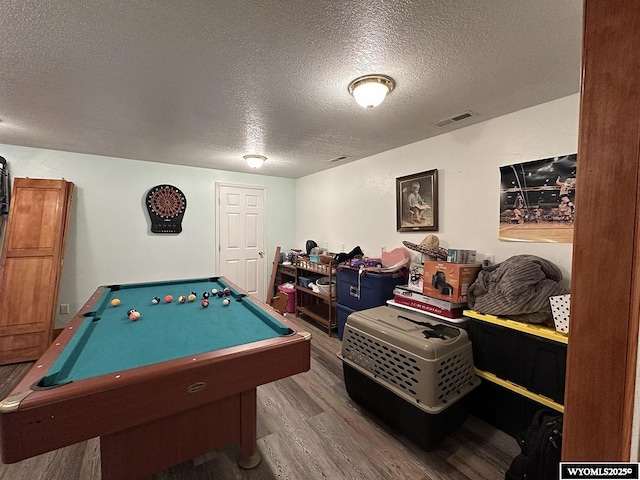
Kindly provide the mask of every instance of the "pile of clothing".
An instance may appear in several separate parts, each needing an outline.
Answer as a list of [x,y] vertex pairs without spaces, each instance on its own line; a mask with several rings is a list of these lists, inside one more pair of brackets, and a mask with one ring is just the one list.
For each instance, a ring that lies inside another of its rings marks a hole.
[[558,283],[562,280],[562,273],[556,265],[545,259],[532,255],[516,255],[496,265],[483,266],[476,279],[470,286],[468,290],[468,302],[469,308],[481,313],[507,317],[516,320],[532,323],[553,325],[551,309],[549,301],[550,296],[568,294],[569,290]]

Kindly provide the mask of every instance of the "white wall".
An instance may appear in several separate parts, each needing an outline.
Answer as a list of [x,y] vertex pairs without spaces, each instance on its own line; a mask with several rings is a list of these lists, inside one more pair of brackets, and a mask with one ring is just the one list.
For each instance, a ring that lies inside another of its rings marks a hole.
[[[528,243],[499,242],[498,238],[499,222],[500,166],[574,153],[577,149],[579,98],[576,94],[376,155],[322,172],[297,179],[296,248],[304,248],[306,240],[311,239],[333,252],[348,251],[359,244],[368,256],[380,256],[382,246],[388,250],[402,246],[403,239],[419,244],[427,233],[435,233],[444,247],[474,249],[480,254],[494,254],[497,263],[517,254],[532,254],[548,259],[560,267],[565,278],[562,284],[569,285],[571,266],[572,244]],[[396,178],[438,168],[440,213],[438,232],[396,232]],[[412,252],[417,262],[420,254]]]
[[[58,303],[69,303],[72,312],[76,312],[98,285],[214,275],[215,263],[215,181],[266,186],[268,197],[268,265],[276,246],[304,248],[306,240],[313,239],[335,252],[348,250],[359,244],[369,256],[378,256],[383,245],[388,250],[401,246],[404,239],[420,244],[426,233],[396,233],[395,178],[436,168],[439,175],[440,228],[436,233],[444,246],[475,249],[481,254],[494,254],[497,262],[519,253],[531,253],[551,260],[562,269],[567,287],[571,268],[571,244],[505,243],[498,240],[499,187],[500,181],[499,166],[576,152],[578,123],[579,95],[574,95],[314,174],[297,180],[204,169],[6,145],[0,145],[0,154],[7,159],[12,177],[64,178],[76,184]],[[188,205],[181,234],[176,236],[154,235],[149,233],[144,197],[150,187],[162,183],[174,184],[186,193]],[[58,316],[56,326],[64,325],[71,316]]]
[[[215,182],[266,186],[268,215],[267,250],[265,269],[265,283],[271,274],[271,264],[276,246],[290,248],[294,240],[295,180],[289,179],[156,163],[5,145],[0,145],[0,155],[6,158],[12,178],[21,177],[44,178],[65,178],[75,184],[58,304],[70,304],[71,313],[75,313],[99,285],[209,276],[215,275]],[[151,235],[144,199],[150,187],[165,183],[175,185],[183,191],[187,199],[187,208],[183,223],[183,232],[178,235]],[[72,315],[57,316],[56,326],[62,326],[70,320]]]

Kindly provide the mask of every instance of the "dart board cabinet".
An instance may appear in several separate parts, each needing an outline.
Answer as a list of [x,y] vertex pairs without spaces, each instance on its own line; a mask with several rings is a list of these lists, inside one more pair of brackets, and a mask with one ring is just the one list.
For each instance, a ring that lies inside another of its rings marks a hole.
[[151,232],[159,234],[179,234],[182,230],[182,221],[186,210],[187,202],[184,193],[178,188],[171,185],[163,184],[151,188],[146,195],[146,206],[151,222]]

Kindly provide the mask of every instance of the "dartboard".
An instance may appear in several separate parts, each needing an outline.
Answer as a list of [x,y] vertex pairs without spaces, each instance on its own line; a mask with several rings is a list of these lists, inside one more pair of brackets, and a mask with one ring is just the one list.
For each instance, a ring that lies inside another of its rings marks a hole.
[[149,190],[146,197],[146,205],[151,221],[151,231],[154,233],[180,233],[182,230],[181,224],[186,208],[186,198],[182,191],[173,185],[157,185]]

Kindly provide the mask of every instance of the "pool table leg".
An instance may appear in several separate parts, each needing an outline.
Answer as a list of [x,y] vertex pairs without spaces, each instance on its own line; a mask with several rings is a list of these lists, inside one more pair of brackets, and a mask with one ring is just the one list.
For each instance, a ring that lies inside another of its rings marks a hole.
[[257,451],[256,440],[257,430],[256,425],[257,411],[256,388],[240,393],[240,409],[241,413],[240,418],[240,446],[241,450],[240,457],[238,464],[242,469],[251,469],[256,467],[261,461],[261,454]]

